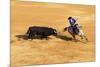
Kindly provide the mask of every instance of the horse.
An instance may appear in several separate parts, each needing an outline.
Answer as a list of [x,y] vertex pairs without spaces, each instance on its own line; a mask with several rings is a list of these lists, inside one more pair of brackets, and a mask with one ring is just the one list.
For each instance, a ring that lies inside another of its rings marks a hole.
[[77,24],[75,24],[74,27],[68,26],[70,27],[65,27],[63,31],[66,32],[64,31],[68,31],[72,36],[74,40],[77,40],[75,36],[77,35],[81,37],[81,39],[85,38],[87,42],[88,40],[84,33],[82,29],[82,26],[80,26]]

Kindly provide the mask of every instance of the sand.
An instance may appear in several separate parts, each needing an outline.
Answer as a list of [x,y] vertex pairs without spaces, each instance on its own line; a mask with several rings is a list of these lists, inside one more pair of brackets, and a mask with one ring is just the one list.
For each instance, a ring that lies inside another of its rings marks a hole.
[[[12,66],[29,65],[45,64],[49,64],[66,63],[83,62],[95,61],[95,6],[91,5],[80,5],[64,4],[46,3],[28,2],[16,1],[12,0],[11,3],[11,66]],[[32,41],[23,39],[23,38],[18,39],[16,36],[19,35],[24,35],[27,31],[30,26],[40,26],[51,27],[57,29],[57,30],[61,36],[61,37],[58,38],[53,36],[50,36],[50,39],[46,40],[46,39],[41,40],[39,39],[33,39]],[[78,18],[77,23],[81,25],[83,30],[89,41],[88,42],[83,39],[82,41],[81,38],[77,36],[77,39],[81,41],[75,42],[69,39],[72,37],[67,31],[65,32],[63,32],[64,27],[69,26],[67,19],[70,16],[74,16],[72,17]]]

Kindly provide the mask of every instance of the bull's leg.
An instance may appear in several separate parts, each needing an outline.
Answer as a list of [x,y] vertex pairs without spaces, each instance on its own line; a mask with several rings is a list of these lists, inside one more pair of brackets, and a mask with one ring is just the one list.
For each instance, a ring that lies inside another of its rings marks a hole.
[[44,39],[48,40],[48,37],[46,36],[41,36],[41,39],[46,38]]
[[40,39],[42,40],[44,38],[41,34]]
[[46,37],[45,37],[47,41],[48,39],[47,35]]
[[32,34],[30,32],[28,38],[32,40],[33,38],[32,39]]
[[36,33],[32,33],[31,38],[31,39],[35,39],[38,38],[37,34]]

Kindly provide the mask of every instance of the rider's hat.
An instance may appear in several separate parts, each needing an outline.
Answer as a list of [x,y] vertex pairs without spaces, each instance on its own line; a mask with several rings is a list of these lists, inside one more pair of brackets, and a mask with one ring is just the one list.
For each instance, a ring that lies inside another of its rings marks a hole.
[[71,19],[73,17],[68,17],[68,19]]

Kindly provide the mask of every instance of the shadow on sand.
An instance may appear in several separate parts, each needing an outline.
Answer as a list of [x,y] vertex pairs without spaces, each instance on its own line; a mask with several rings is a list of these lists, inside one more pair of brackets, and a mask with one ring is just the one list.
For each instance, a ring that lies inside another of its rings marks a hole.
[[[56,38],[62,39],[62,40],[75,42],[80,42],[85,44],[87,43],[79,40],[75,41],[74,41],[72,37],[70,37],[62,35],[57,35]],[[25,40],[28,40],[28,36],[26,35],[16,35],[16,36],[20,42],[21,39]],[[38,39],[43,40],[41,38],[37,37],[33,38],[34,39]],[[47,37],[50,39],[52,38]],[[46,40],[48,40],[47,38]]]
[[28,40],[28,36],[26,35],[16,35],[16,36],[18,39],[19,41],[21,39]]
[[55,37],[66,41],[70,41],[74,40],[70,37],[68,37],[63,35],[59,35]]
[[[17,40],[23,39],[24,40],[28,40],[28,38],[29,40],[28,35],[17,35],[15,36],[19,39]],[[33,39],[40,39],[40,40],[44,39],[48,40],[45,38],[41,38],[38,36],[34,37],[31,38]],[[49,39],[49,38],[48,37],[48,39]]]
[[[66,41],[72,41],[72,39],[73,38],[69,37],[63,35],[59,35],[55,37]],[[28,40],[28,36],[26,35],[16,35],[16,36],[18,39],[19,41],[21,39]],[[42,38],[36,37],[33,39],[40,39]]]

